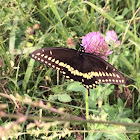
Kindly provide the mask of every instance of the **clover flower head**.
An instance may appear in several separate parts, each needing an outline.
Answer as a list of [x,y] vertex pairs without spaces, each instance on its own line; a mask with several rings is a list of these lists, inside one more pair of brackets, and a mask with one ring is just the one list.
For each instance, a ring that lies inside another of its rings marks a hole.
[[91,32],[86,35],[87,36],[82,37],[82,42],[81,46],[83,46],[85,50],[86,53],[93,53],[100,56],[102,58],[106,60],[107,60],[107,55],[109,55],[114,51],[110,51],[110,48],[109,50],[108,45],[105,41],[104,37],[102,37],[99,31],[97,32]]
[[120,45],[120,40],[118,40],[118,37],[115,31],[113,30],[107,32],[105,37],[105,41],[109,44],[116,47]]

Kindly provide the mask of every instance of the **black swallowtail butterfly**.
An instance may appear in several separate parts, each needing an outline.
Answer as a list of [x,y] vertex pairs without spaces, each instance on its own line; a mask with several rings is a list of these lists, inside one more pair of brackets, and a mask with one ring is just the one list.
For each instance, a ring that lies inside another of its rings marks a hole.
[[103,59],[98,56],[94,54],[89,53],[85,53],[83,48],[79,49],[79,51],[73,49],[58,47],[54,47],[52,48],[45,48],[39,49],[30,54],[30,57],[48,66],[54,68],[52,69],[60,70],[60,71],[66,78],[71,80],[73,81],[77,81],[81,82],[84,86],[87,89],[95,87],[101,83],[110,83],[119,85],[120,84],[125,84],[125,81],[123,77],[119,71],[114,67]]

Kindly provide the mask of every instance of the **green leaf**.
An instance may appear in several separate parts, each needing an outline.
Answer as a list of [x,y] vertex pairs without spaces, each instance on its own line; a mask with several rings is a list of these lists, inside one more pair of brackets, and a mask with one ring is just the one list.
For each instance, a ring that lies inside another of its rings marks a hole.
[[33,43],[27,42],[26,45],[28,47],[33,47]]
[[123,16],[126,16],[130,10],[128,8],[124,8],[123,12],[122,13]]
[[114,117],[115,113],[116,113],[116,109],[114,107],[107,104],[103,105],[102,106],[103,110],[105,110],[105,112],[109,114],[110,117]]
[[100,133],[95,133],[94,137],[93,135],[88,135],[85,140],[97,140],[101,139],[101,137],[103,133],[99,132]]
[[84,92],[85,90],[84,86],[79,83],[81,82],[74,82],[70,84],[69,84],[66,90],[69,91],[73,91],[77,92],[80,91]]
[[[13,51],[15,48],[16,35],[18,20],[19,22],[19,18],[17,16],[12,20],[14,20],[12,29],[10,33],[9,42],[9,52],[13,52]],[[11,55],[11,59],[14,63],[14,57],[13,53],[9,54]]]
[[67,94],[58,94],[60,95],[56,95],[58,96],[58,100],[62,102],[70,102],[72,100],[70,96]]
[[54,101],[58,99],[58,96],[56,95],[50,95],[48,99],[50,101]]
[[97,99],[98,97],[95,91],[92,90],[92,93],[91,91],[90,89],[89,103],[89,108],[93,109],[98,107],[96,107],[97,103]]
[[[128,140],[126,137],[126,135],[122,133],[104,133],[104,137],[107,139],[116,140]],[[108,129],[108,131],[111,131],[115,129],[113,126],[112,128]]]
[[127,118],[121,118],[120,121],[121,122],[133,123],[133,121],[131,119]]
[[63,93],[64,92],[62,88],[63,87],[58,85],[53,87],[52,86],[51,90],[53,93],[58,94]]
[[34,64],[35,60],[31,59],[30,60],[28,64],[27,70],[26,70],[23,82],[22,87],[23,91],[26,91],[27,85],[29,81],[29,79],[31,75]]
[[118,97],[117,102],[118,106],[124,107],[123,106],[123,102],[120,97],[119,99]]
[[114,19],[117,20],[123,20],[124,18],[122,15],[120,16],[118,16]]

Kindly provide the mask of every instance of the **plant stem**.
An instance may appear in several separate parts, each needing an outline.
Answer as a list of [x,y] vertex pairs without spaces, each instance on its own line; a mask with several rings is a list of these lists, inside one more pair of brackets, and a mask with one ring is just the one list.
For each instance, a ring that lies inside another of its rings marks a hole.
[[[89,120],[89,108],[88,101],[89,89],[86,89],[86,119]],[[90,130],[90,125],[91,124],[87,123],[87,129]]]

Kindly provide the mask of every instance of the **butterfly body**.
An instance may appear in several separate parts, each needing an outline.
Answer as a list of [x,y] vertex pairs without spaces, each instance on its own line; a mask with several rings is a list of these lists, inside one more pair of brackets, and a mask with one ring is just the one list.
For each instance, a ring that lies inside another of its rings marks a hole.
[[47,65],[48,66],[54,68],[52,69],[60,70],[61,73],[68,79],[81,82],[87,89],[95,87],[100,83],[104,83],[121,84],[125,84],[125,81],[123,77],[119,71],[114,67],[103,59],[98,56],[94,54],[86,53],[82,50],[77,51],[77,50],[66,48],[58,47],[56,47],[51,48],[44,48],[37,50],[30,54],[31,58],[35,59],[35,60]]

